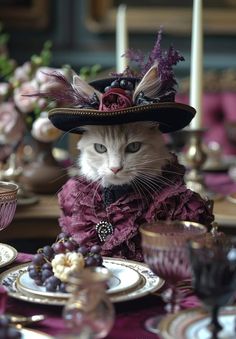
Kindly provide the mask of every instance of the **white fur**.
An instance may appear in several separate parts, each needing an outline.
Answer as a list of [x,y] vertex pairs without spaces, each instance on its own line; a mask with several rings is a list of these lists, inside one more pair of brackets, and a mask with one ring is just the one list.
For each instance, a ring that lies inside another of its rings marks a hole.
[[[109,126],[85,126],[85,130],[78,144],[78,148],[80,152],[79,160],[80,172],[88,181],[99,181],[105,187],[112,185],[121,185],[131,183],[138,177],[142,177],[146,176],[148,178],[160,175],[161,167],[170,159],[170,155],[166,147],[161,133],[158,128],[157,124],[149,122],[137,122],[119,125]],[[133,142],[141,142],[142,145],[139,151],[135,153],[128,153],[124,150],[128,144]],[[107,148],[107,152],[103,153],[98,153],[94,148],[94,143],[102,144]],[[111,169],[115,167],[122,168],[117,174],[113,173]]]

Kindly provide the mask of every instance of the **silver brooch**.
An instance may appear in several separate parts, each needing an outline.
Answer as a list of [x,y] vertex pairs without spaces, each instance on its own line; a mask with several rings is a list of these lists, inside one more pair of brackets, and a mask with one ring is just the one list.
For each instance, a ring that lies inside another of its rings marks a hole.
[[96,230],[99,238],[101,242],[104,242],[108,236],[113,234],[113,225],[107,221],[100,221],[96,226]]

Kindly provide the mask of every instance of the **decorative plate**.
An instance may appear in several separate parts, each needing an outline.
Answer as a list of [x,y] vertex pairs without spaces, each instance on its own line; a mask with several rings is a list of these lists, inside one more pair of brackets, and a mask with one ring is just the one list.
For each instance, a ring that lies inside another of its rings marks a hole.
[[[140,278],[131,286],[128,289],[120,287],[115,294],[110,292],[110,298],[112,302],[120,302],[139,298],[160,289],[163,285],[164,281],[158,277],[150,270],[146,264],[122,259],[104,258],[104,266],[117,267],[117,265],[123,266],[124,273],[122,273],[122,278],[127,282],[129,272],[135,271],[139,274]],[[30,302],[42,304],[63,306],[66,302],[68,298],[68,294],[64,299],[62,296],[58,297],[58,293],[53,293],[50,297],[44,294],[46,293],[33,294],[21,290],[17,284],[17,281],[20,276],[26,272],[28,264],[19,265],[4,272],[0,276],[0,283],[7,288],[9,296]],[[124,286],[123,280],[120,286]],[[115,285],[113,291],[115,291]]]
[[[177,338],[186,339],[207,339],[211,338],[211,333],[208,327],[210,320],[210,315],[203,310],[203,308],[196,308],[178,312],[177,314],[171,315],[164,318],[159,325],[159,330],[160,328],[162,338],[167,339],[173,339]],[[223,328],[219,333],[218,336],[219,339],[231,339],[236,338],[235,327],[236,306],[229,306],[222,309],[219,316],[219,321]]]
[[[121,293],[119,292],[127,291],[136,286],[141,282],[141,275],[137,271],[130,267],[125,266],[119,263],[111,262],[104,260],[104,264],[112,273],[112,277],[108,283],[109,288],[107,289],[107,293],[110,294]],[[67,299],[71,295],[67,293],[53,292],[47,292],[44,286],[39,286],[30,278],[27,270],[27,266],[23,269],[24,273],[20,274],[16,281],[16,286],[22,293],[48,297]]]
[[14,261],[17,255],[17,253],[16,249],[11,246],[6,244],[0,243],[0,268],[1,268],[9,264]]

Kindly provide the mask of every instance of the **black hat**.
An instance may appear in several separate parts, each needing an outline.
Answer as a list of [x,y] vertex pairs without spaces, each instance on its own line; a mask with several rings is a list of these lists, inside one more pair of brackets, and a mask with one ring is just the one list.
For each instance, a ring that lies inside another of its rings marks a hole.
[[55,81],[55,87],[52,92],[53,86],[50,86],[50,91],[45,94],[54,98],[58,104],[64,106],[55,108],[49,111],[49,118],[56,127],[64,131],[68,131],[74,133],[82,133],[84,125],[108,125],[121,124],[140,121],[152,121],[158,123],[160,129],[163,133],[176,131],[183,128],[189,124],[196,112],[193,107],[180,103],[175,102],[175,89],[176,81],[171,66],[184,59],[178,52],[171,47],[168,52],[163,53],[160,48],[160,32],[157,41],[152,51],[146,64],[144,64],[140,73],[134,73],[129,67],[121,74],[116,74],[108,78],[98,80],[88,83],[74,73],[72,84],[61,75],[53,74]]

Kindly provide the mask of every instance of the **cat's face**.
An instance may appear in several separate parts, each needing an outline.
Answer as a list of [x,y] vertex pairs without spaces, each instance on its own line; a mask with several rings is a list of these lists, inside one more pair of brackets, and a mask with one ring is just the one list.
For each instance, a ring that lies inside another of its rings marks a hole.
[[148,177],[160,175],[160,169],[166,162],[170,156],[164,143],[162,135],[157,126],[152,123],[142,122],[133,123],[111,126],[85,126],[85,130],[78,144],[80,152],[79,162],[81,174],[90,181],[99,181],[105,187],[112,185],[120,185],[132,183],[137,178],[145,175]]

